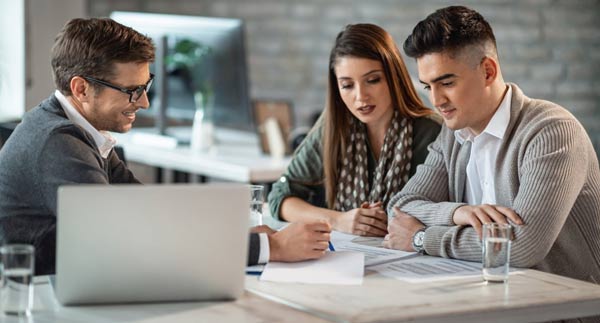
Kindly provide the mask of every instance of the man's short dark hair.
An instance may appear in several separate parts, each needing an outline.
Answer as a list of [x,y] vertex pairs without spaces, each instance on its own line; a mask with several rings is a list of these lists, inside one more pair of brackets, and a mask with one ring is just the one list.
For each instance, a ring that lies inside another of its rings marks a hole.
[[87,19],[78,18],[69,20],[57,36],[52,50],[51,59],[54,81],[57,89],[65,95],[71,95],[70,84],[71,79],[76,76],[88,76],[107,80],[111,80],[114,76],[114,63],[145,63],[154,61],[155,48],[150,38],[141,34],[133,29],[120,24],[109,18],[95,18]]
[[418,58],[430,53],[448,52],[451,55],[455,55],[466,47],[473,45],[480,45],[484,51],[492,50],[496,53],[496,41],[492,29],[487,21],[476,11],[463,6],[450,6],[445,8],[439,9],[417,24],[404,43],[403,48],[405,52],[409,57]]

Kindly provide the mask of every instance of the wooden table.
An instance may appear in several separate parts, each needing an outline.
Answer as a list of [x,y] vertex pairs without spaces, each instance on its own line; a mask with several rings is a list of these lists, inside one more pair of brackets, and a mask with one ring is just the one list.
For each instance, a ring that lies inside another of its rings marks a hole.
[[35,299],[33,315],[28,318],[0,315],[0,323],[72,323],[76,322],[89,323],[110,323],[121,322],[154,323],[162,322],[175,323],[195,323],[199,322],[234,323],[254,323],[267,322],[300,323],[308,322],[325,323],[326,321],[315,317],[311,315],[277,303],[272,302],[252,294],[245,292],[242,297],[235,301],[225,302],[154,303],[148,304],[118,305],[103,305],[63,307],[56,301],[52,288],[48,283],[47,276],[35,277]]
[[600,315],[600,286],[533,270],[526,270],[511,276],[508,284],[486,284],[479,278],[470,278],[432,282],[420,284],[408,283],[367,271],[363,284],[358,286],[286,284],[262,282],[255,276],[246,276],[246,293],[236,301],[222,302],[159,303],[147,304],[62,307],[55,299],[53,291],[45,276],[36,277],[34,315],[28,319],[0,315],[0,322],[10,323],[83,322],[89,323],[124,322],[152,323],[157,322],[247,322],[281,322],[285,323],[308,322],[479,322],[487,321],[502,322],[529,322],[555,320],[593,315]]
[[593,284],[533,270],[524,270],[519,274],[511,275],[508,284],[485,283],[479,278],[470,278],[432,282],[420,284],[404,282],[372,272],[367,273],[361,286],[341,286],[288,284],[261,282],[254,276],[246,276],[246,289],[255,294],[334,322],[487,322],[534,322],[563,319],[593,315],[600,315],[600,286]]

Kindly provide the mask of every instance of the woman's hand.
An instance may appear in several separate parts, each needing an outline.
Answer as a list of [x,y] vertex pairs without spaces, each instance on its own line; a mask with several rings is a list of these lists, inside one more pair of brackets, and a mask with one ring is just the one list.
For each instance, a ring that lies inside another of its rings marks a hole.
[[363,202],[360,208],[353,209],[342,213],[332,222],[333,229],[342,232],[364,236],[375,236],[382,237],[387,234],[387,215],[381,206],[381,202],[371,203]]

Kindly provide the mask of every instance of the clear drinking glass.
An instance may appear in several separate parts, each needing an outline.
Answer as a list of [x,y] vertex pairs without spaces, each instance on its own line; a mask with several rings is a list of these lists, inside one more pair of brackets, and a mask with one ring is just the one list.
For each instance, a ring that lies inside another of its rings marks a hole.
[[482,244],[482,269],[483,279],[488,282],[504,282],[508,281],[509,274],[510,256],[511,245],[512,227],[508,224],[489,223],[483,225]]
[[8,315],[29,316],[33,307],[34,293],[33,277],[34,273],[34,263],[35,255],[33,246],[25,244],[13,244],[0,247],[0,254],[2,274],[0,293],[0,307],[4,313]]
[[250,225],[251,227],[259,225],[262,225],[262,218],[263,212],[262,210],[264,202],[264,187],[261,185],[251,185],[250,188],[251,193],[250,206]]

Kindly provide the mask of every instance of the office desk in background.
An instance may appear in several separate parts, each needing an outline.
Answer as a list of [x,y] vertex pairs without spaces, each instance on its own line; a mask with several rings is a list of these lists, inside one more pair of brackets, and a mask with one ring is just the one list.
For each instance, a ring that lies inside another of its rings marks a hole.
[[[192,151],[188,145],[179,145],[174,148],[163,148],[146,144],[136,143],[144,133],[153,132],[155,129],[135,128],[129,132],[122,134],[113,134],[119,145],[124,148],[126,159],[130,161],[151,166],[199,175],[222,180],[246,183],[269,183],[277,180],[285,170],[290,161],[290,156],[279,159],[263,154],[260,148],[256,134],[226,129],[217,129],[215,138],[216,143],[210,151]],[[185,137],[185,132],[189,132],[191,128],[180,128],[173,131],[183,133],[182,137]]]

